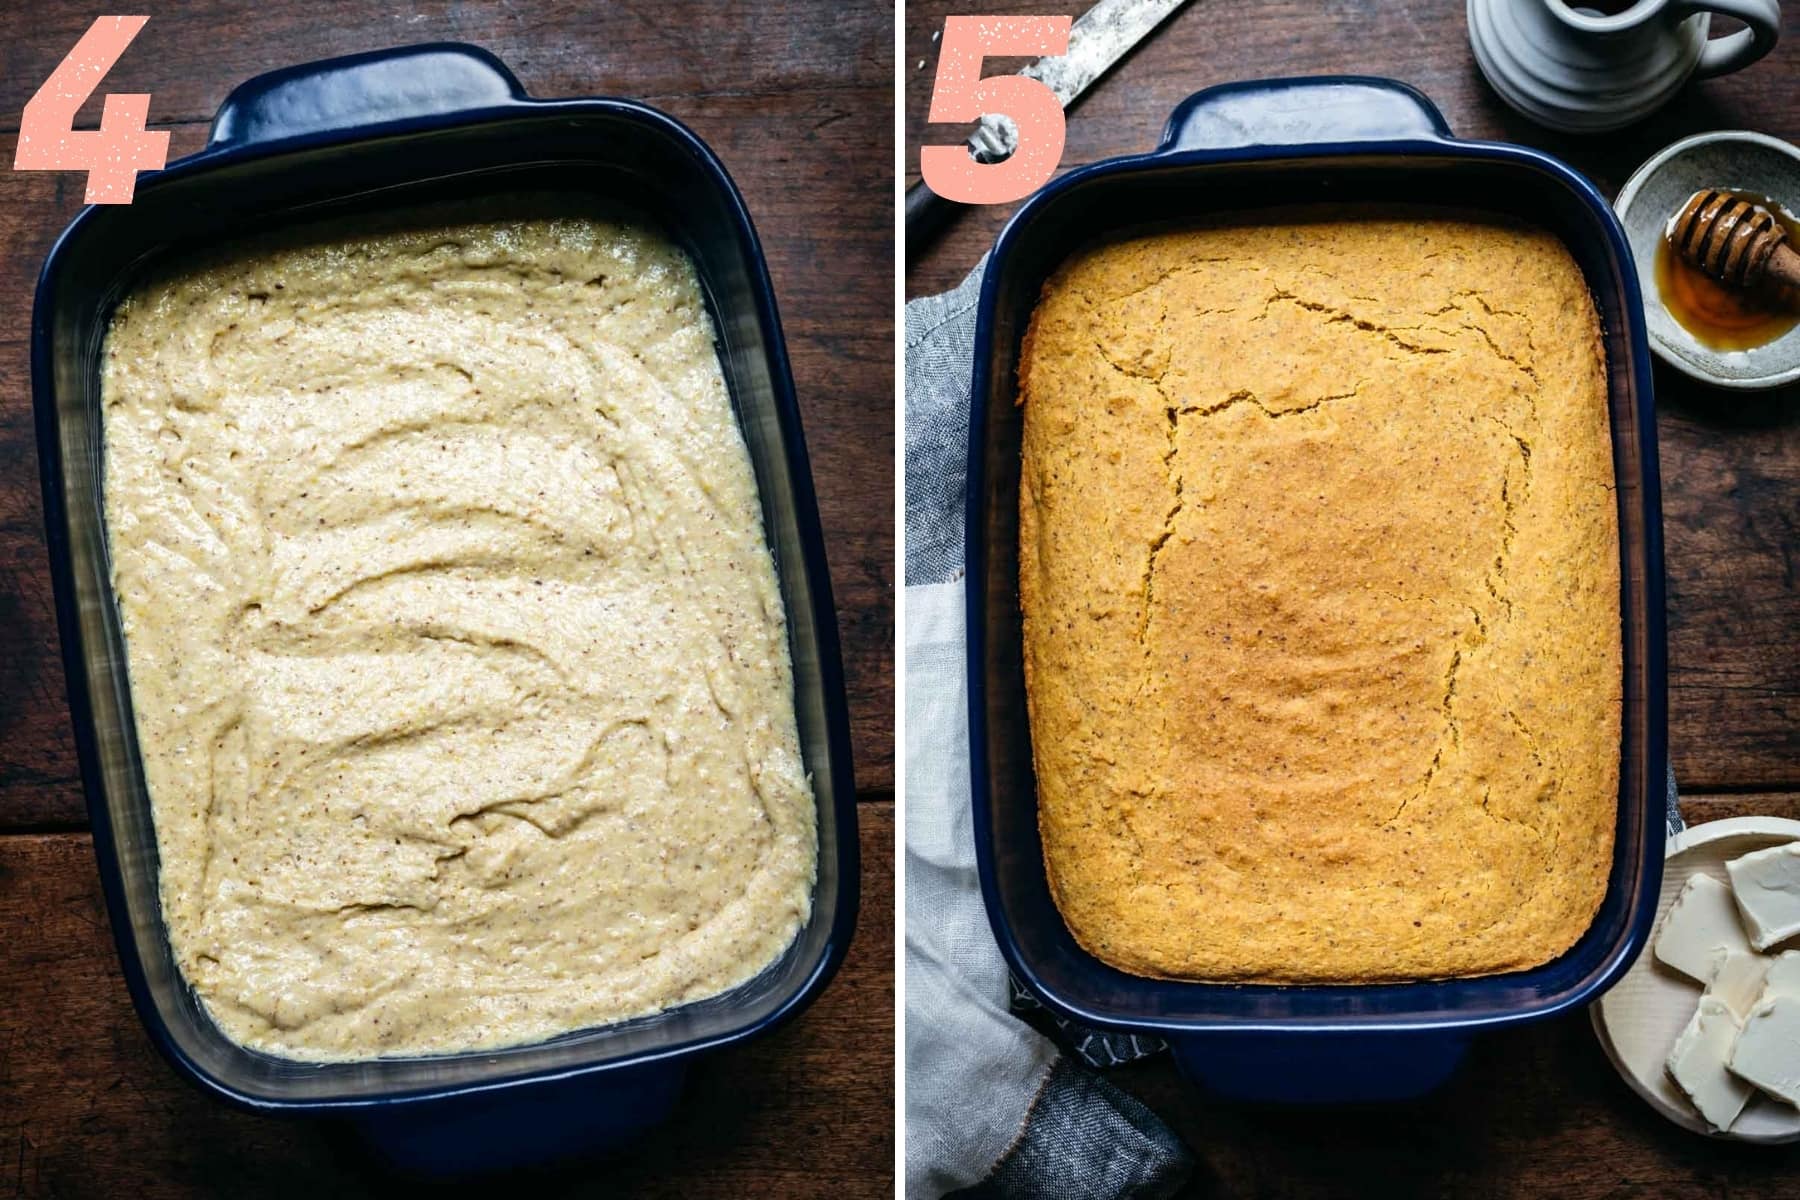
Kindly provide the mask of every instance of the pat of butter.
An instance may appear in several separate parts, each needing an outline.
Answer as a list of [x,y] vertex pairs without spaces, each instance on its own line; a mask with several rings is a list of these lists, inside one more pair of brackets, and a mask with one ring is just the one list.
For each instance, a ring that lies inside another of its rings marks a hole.
[[1789,950],[1769,960],[1761,999],[1768,1000],[1777,995],[1785,995],[1800,999],[1800,950]]
[[[1748,1003],[1737,1004],[1747,983],[1747,970],[1735,967],[1735,956],[1726,963],[1704,994],[1718,994],[1741,1020],[1747,1019],[1755,1009],[1779,996],[1800,999],[1800,951],[1788,951],[1773,957],[1751,954],[1746,957],[1762,966],[1760,987]],[[1728,968],[1733,972],[1731,980],[1725,979]]]
[[1728,1131],[1743,1109],[1753,1090],[1748,1082],[1725,1067],[1736,1040],[1741,1045],[1739,1021],[1721,1000],[1703,995],[1692,1019],[1677,1040],[1666,1062],[1667,1071],[1713,1128]]
[[1725,954],[1703,994],[1722,1001],[1740,1021],[1748,1016],[1760,999],[1766,998],[1764,991],[1766,974],[1771,960],[1754,952],[1732,950]]
[[1730,1070],[1741,1079],[1791,1105],[1800,1106],[1800,996],[1778,994],[1760,1002],[1745,1021],[1730,1056]]
[[1656,959],[1703,985],[1710,982],[1724,959],[1731,953],[1749,953],[1750,947],[1729,887],[1710,876],[1698,873],[1690,877],[1665,920],[1655,948]]
[[1745,855],[1728,863],[1726,869],[1731,881],[1731,890],[1755,949],[1764,950],[1800,932],[1800,842],[1792,842]]

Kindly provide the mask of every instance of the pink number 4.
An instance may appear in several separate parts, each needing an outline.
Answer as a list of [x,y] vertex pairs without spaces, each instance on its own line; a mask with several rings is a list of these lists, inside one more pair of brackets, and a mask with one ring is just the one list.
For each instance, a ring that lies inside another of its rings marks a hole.
[[24,108],[13,169],[38,170],[87,170],[86,202],[93,204],[128,204],[132,201],[137,171],[162,169],[167,159],[169,132],[146,130],[149,94],[106,94],[99,130],[74,131],[75,114],[145,25],[148,16],[99,16]]
[[951,16],[946,19],[928,122],[938,123],[969,122],[990,114],[1007,115],[1017,127],[1016,147],[1006,159],[997,163],[976,162],[965,146],[927,145],[920,149],[920,172],[928,188],[945,199],[968,204],[1006,203],[1024,197],[1048,181],[1060,160],[1065,142],[1064,113],[1056,94],[1041,81],[1016,74],[981,78],[982,58],[1024,55],[1060,56],[1067,53],[1072,21],[1069,16]]

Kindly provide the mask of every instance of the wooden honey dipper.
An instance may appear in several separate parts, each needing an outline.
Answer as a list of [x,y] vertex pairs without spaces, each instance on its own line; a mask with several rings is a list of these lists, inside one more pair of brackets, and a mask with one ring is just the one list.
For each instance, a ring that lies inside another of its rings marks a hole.
[[1800,289],[1800,253],[1785,243],[1788,232],[1768,209],[1726,191],[1710,189],[1694,193],[1668,227],[1671,243],[1682,258],[1713,279],[1736,288],[1753,288],[1766,283]]

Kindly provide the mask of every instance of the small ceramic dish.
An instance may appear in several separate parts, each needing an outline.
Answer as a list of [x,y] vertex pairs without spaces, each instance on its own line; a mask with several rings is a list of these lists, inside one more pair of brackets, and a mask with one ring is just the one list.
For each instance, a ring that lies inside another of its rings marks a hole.
[[[1753,1143],[1776,1144],[1800,1140],[1800,1110],[1757,1092],[1728,1133],[1713,1132],[1664,1069],[1667,1055],[1697,1007],[1701,987],[1659,962],[1647,947],[1623,979],[1590,1008],[1592,1023],[1604,1049],[1626,1082],[1660,1113],[1682,1128],[1710,1136]],[[1706,822],[1669,839],[1657,916],[1657,929],[1692,875],[1702,872],[1727,883],[1725,864],[1743,854],[1800,839],[1800,821],[1754,816]]]
[[1643,164],[1622,188],[1613,207],[1626,230],[1644,298],[1649,339],[1654,352],[1672,367],[1704,383],[1723,388],[1748,391],[1770,389],[1800,380],[1800,325],[1762,346],[1742,351],[1720,351],[1705,346],[1676,322],[1662,302],[1656,286],[1655,261],[1669,219],[1695,191],[1715,186],[1771,196],[1792,211],[1800,210],[1800,149],[1776,138],[1749,131],[1721,131],[1700,134],[1672,143]]

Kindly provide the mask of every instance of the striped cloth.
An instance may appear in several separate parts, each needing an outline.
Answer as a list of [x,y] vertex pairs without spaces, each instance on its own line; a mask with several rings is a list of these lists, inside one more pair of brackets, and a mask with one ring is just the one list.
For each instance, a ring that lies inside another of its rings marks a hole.
[[989,926],[976,876],[971,818],[962,602],[962,519],[975,301],[981,266],[961,286],[945,295],[915,301],[906,308],[906,802],[906,1195],[909,1200],[936,1200],[943,1195],[984,1200],[1157,1200],[1172,1195],[1194,1170],[1191,1155],[1164,1123],[1136,1100],[1075,1062],[1107,1067],[1162,1050],[1155,1039],[1111,1035],[1053,1022],[1011,982]]

